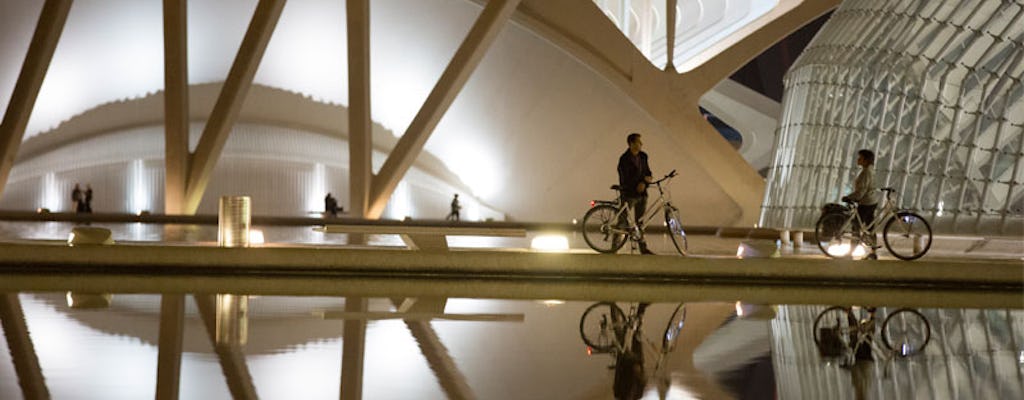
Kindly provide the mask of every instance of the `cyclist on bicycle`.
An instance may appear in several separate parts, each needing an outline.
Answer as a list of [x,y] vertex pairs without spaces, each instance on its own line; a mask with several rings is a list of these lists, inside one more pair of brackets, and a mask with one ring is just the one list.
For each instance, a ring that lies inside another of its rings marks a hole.
[[[862,149],[857,152],[857,165],[861,167],[861,170],[854,182],[854,189],[852,193],[842,197],[842,201],[847,202],[853,201],[858,204],[857,210],[860,220],[866,226],[870,226],[874,220],[874,216],[878,203],[878,197],[874,185],[874,168],[875,154],[870,150],[866,149]],[[869,239],[870,253],[867,258],[873,259],[877,259],[875,242],[873,233]],[[859,226],[854,228],[859,230]]]
[[[652,172],[649,167],[647,153],[641,151],[642,144],[641,134],[633,132],[627,136],[628,149],[619,157],[618,166],[619,183],[622,198],[634,209],[636,221],[639,225],[646,210],[647,196],[646,190],[649,183],[653,182]],[[640,232],[639,246],[641,254],[655,254],[648,249],[642,232]]]

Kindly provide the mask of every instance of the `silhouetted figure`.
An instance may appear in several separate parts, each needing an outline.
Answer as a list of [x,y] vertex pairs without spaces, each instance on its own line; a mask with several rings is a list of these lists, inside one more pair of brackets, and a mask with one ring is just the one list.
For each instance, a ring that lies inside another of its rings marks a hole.
[[337,201],[329,192],[325,198],[325,215],[329,215],[333,217],[337,217],[339,209]]
[[453,221],[460,221],[460,214],[461,206],[458,199],[458,194],[454,194],[454,197],[451,203],[451,212],[447,215],[446,220]]
[[73,207],[76,213],[85,212],[85,201],[83,192],[80,187],[79,183],[76,183],[72,192],[71,196]]
[[87,187],[85,191],[84,198],[84,212],[88,213],[92,213],[91,202],[93,198],[93,191],[90,184],[87,184]]
[[[866,149],[862,149],[857,152],[856,164],[862,168],[854,182],[854,192],[842,197],[842,201],[847,202],[852,201],[857,203],[857,210],[861,222],[867,227],[872,224],[879,199],[874,184],[874,170],[875,154],[870,150]],[[874,237],[874,228],[872,232],[866,240],[871,249],[868,258],[873,259],[877,259],[875,242]],[[855,229],[860,229],[856,225]]]
[[[617,169],[619,177],[619,184],[623,200],[630,204],[634,211],[637,225],[639,226],[646,210],[647,198],[647,185],[653,181],[652,173],[648,164],[648,154],[640,150],[642,146],[641,133],[630,133],[627,137],[628,148],[619,158]],[[654,254],[648,248],[641,230],[639,244],[641,254]]]

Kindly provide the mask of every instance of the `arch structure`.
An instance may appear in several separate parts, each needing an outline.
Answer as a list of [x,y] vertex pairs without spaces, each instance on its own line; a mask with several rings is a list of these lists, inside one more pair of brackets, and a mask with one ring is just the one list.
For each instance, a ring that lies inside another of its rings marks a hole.
[[[252,192],[270,198],[302,193],[303,198],[271,204],[263,213],[288,215],[304,211],[332,188],[365,218],[444,215],[452,191],[479,206],[479,218],[564,222],[581,216],[589,199],[614,196],[606,187],[617,180],[614,165],[629,132],[642,132],[656,173],[680,170],[672,191],[690,225],[749,226],[757,221],[766,183],[753,166],[709,125],[697,110],[702,98],[737,69],[786,35],[835,7],[840,1],[780,0],[755,11],[751,1],[635,0],[657,16],[639,30],[622,29],[606,0],[404,0],[388,2],[255,0],[240,2],[145,1],[120,3],[51,0],[1,5],[0,108],[6,109],[0,131],[0,208],[38,208],[51,198],[65,198],[73,183],[103,177],[109,186],[148,187],[144,190],[120,188],[96,210],[135,212],[141,203],[174,215],[213,209],[217,196]],[[773,112],[770,105],[728,114],[730,102],[719,102],[721,111],[733,118]],[[255,166],[281,174],[255,186],[261,175],[245,172]],[[272,156],[277,149],[316,149],[308,155]],[[397,196],[412,200],[409,211],[392,204]],[[164,182],[140,184],[140,175]],[[292,137],[303,143],[280,146]],[[97,188],[97,196],[116,191]]]
[[834,202],[850,190],[858,169],[853,163],[860,148],[876,152],[875,186],[896,188],[900,206],[917,211],[932,221],[933,229],[940,232],[991,235],[1021,235],[1024,230],[1024,168],[1024,82],[1024,2],[1000,0],[959,2],[849,0],[843,3],[788,72],[776,154],[772,164],[760,223],[775,227],[812,228],[822,203]]

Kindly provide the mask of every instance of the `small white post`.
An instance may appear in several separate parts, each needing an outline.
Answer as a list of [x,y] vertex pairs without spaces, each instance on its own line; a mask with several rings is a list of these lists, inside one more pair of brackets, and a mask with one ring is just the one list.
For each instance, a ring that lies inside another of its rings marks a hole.
[[803,231],[794,231],[793,233],[792,231],[793,241],[793,245],[796,247],[802,247],[803,241]]

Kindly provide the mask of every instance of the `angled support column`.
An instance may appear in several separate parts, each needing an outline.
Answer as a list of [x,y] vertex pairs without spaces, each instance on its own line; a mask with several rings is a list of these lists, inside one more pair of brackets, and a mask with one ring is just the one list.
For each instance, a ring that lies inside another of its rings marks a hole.
[[372,128],[370,102],[370,79],[369,0],[348,0],[346,4],[347,10],[349,91],[349,141],[350,185],[350,208],[353,215],[366,218],[368,208],[372,178]]
[[[406,320],[404,321],[420,348],[423,355],[445,393],[449,399],[471,399],[476,398],[465,377],[460,371],[449,352],[432,326],[430,320]],[[391,300],[400,313],[435,313],[443,316],[447,298],[423,298],[415,299],[408,298]]]
[[239,113],[258,67],[281,14],[285,0],[260,0],[224,85],[201,137],[191,161],[183,211],[187,214],[194,214],[197,209],[227,138]]
[[182,214],[184,210],[184,201],[187,185],[190,154],[188,146],[189,142],[189,99],[187,49],[187,0],[164,0],[163,5],[164,26],[165,102],[165,203],[164,210],[165,214]]
[[373,180],[369,206],[365,215],[369,218],[379,218],[390,196],[423,148],[430,135],[487,51],[518,5],[521,0],[490,0],[485,7],[408,128],[388,157],[378,174]]
[[[341,377],[340,382],[340,400],[362,400],[363,370],[365,355],[365,346],[367,321],[363,319],[348,319],[344,321]],[[366,298],[358,297],[346,297],[345,302],[345,313],[365,313],[368,309],[368,302]]]
[[666,45],[667,57],[665,71],[670,72],[677,72],[674,65],[675,49],[676,23],[677,19],[677,0],[666,0]]
[[32,111],[66,21],[72,2],[71,0],[47,0],[43,7],[24,62],[16,83],[12,96],[0,126],[0,196],[2,196],[4,189],[26,129]]
[[28,329],[17,293],[0,293],[0,322],[8,344],[9,349],[24,399],[49,399],[50,397]]
[[212,346],[219,360],[228,388],[234,399],[259,399],[251,376],[248,370],[244,355],[238,345],[217,344],[216,300],[214,295],[195,295],[194,298],[206,329]]
[[184,315],[184,295],[165,295],[161,295],[161,308],[159,332],[159,342],[156,399],[161,400],[175,400],[179,398],[181,358],[183,347]]

